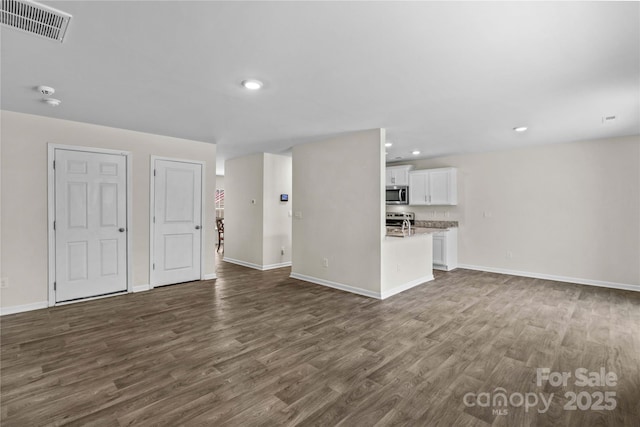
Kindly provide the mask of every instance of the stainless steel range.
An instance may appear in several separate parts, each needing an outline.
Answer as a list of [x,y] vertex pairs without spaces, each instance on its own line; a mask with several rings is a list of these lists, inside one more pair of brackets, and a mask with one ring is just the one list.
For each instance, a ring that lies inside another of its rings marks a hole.
[[395,226],[402,226],[402,225],[406,219],[411,225],[413,227],[415,223],[415,214],[412,212],[386,212],[386,226],[390,227]]

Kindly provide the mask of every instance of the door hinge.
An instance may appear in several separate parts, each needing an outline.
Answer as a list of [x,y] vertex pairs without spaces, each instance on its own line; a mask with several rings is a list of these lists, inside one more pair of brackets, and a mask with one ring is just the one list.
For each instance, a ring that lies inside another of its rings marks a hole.
[[53,224],[53,229],[55,232],[56,228],[56,222],[54,219]]
[[57,290],[57,282],[54,282],[54,291]]
[[156,221],[155,215],[153,218],[153,223],[157,222]]
[[154,178],[156,175],[156,169],[154,169]]
[[56,163],[54,159],[53,164],[53,168],[55,171],[55,163]]
[[155,270],[155,263],[153,263],[153,270]]

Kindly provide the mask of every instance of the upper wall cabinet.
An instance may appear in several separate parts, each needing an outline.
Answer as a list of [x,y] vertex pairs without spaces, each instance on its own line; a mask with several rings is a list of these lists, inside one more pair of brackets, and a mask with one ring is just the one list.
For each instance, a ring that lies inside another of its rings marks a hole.
[[385,184],[387,186],[405,186],[409,185],[409,171],[414,167],[411,165],[405,165],[401,166],[386,167]]
[[439,169],[417,170],[409,172],[409,205],[457,205],[457,172],[456,168],[437,168]]

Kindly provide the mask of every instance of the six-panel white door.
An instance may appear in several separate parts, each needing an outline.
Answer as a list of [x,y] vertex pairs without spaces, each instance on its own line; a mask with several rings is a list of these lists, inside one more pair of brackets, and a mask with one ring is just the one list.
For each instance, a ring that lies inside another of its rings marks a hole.
[[127,291],[127,271],[126,236],[127,232],[126,159],[124,155],[96,153],[61,149],[55,149],[55,158],[55,302],[61,302]]
[[201,220],[202,198],[201,194],[202,184],[202,165],[197,163],[155,159],[153,167],[155,171],[154,182],[153,229],[153,255],[151,276],[151,286],[157,286],[199,280],[201,276],[201,245],[202,225]]

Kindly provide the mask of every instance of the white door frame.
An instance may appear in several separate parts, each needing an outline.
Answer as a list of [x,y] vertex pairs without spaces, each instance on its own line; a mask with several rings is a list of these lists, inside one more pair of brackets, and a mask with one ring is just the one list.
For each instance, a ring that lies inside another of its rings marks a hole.
[[153,275],[153,264],[155,259],[154,246],[154,231],[155,225],[153,220],[155,213],[155,164],[156,160],[172,161],[186,163],[196,164],[201,165],[202,170],[201,175],[201,228],[200,251],[201,258],[200,263],[200,280],[204,280],[205,256],[204,245],[205,241],[206,219],[205,214],[206,196],[205,185],[206,181],[205,176],[205,169],[206,162],[202,161],[151,155],[150,158],[150,189],[149,220],[149,285],[150,289],[156,288],[156,284],[152,281]]
[[56,304],[54,284],[56,276],[55,250],[56,246],[54,226],[55,216],[55,173],[54,168],[55,150],[60,149],[101,154],[124,155],[126,160],[126,169],[125,173],[126,185],[126,216],[127,220],[126,247],[127,288],[126,292],[130,293],[133,291],[132,268],[132,190],[132,172],[132,159],[131,153],[127,151],[68,145],[48,143],[48,159],[47,163],[48,179],[48,284],[48,305],[49,307],[111,296],[112,295],[85,298],[81,300],[57,303]]

